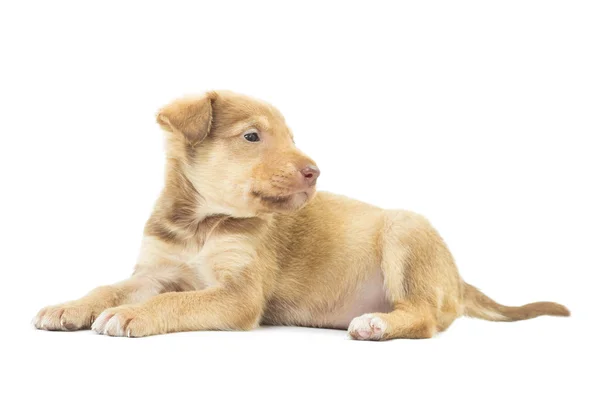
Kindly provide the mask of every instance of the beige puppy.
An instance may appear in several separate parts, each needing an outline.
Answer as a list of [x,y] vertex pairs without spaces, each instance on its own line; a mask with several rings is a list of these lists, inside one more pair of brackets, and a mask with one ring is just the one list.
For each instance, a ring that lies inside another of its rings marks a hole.
[[352,338],[363,340],[384,340],[398,338],[429,338],[446,329],[457,317],[464,315],[496,321],[516,321],[544,315],[569,316],[569,311],[559,303],[541,302],[513,308],[498,304],[461,279],[451,255],[442,239],[425,218],[409,211],[385,210],[337,195],[315,191],[315,185],[319,172],[315,162],[296,148],[292,134],[279,111],[267,103],[229,92],[210,92],[200,97],[177,100],[160,111],[156,119],[167,134],[166,185],[146,226],[140,255],[132,277],[115,285],[99,287],[81,299],[42,309],[33,321],[37,329],[66,330],[90,329],[105,335],[136,337],[180,331],[209,330],[249,330],[261,324],[307,326],[346,329]]

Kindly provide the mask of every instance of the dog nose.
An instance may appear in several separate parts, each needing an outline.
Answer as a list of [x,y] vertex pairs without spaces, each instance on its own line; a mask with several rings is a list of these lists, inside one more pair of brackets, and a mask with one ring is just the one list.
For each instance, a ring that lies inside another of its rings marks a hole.
[[320,174],[320,171],[317,166],[309,165],[300,170],[300,171],[306,182],[309,186],[310,186],[314,185],[317,179]]

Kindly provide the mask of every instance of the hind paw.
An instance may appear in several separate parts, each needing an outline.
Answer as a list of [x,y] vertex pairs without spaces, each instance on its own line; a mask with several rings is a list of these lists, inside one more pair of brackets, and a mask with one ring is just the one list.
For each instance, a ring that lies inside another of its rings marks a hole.
[[386,322],[379,317],[372,314],[364,314],[364,315],[354,318],[349,325],[348,332],[351,337],[356,340],[380,340],[385,332],[387,326]]

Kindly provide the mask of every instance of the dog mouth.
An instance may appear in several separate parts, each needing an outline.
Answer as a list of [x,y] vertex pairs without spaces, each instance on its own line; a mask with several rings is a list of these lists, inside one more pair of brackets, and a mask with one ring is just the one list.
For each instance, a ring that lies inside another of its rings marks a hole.
[[277,205],[288,203],[291,199],[293,195],[281,196],[270,196],[262,194],[258,192],[254,192],[253,195],[257,197],[266,202]]
[[306,203],[310,196],[308,192],[303,191],[286,195],[271,195],[258,191],[252,191],[252,195],[260,200],[264,205],[273,209],[282,210],[292,210],[297,209]]

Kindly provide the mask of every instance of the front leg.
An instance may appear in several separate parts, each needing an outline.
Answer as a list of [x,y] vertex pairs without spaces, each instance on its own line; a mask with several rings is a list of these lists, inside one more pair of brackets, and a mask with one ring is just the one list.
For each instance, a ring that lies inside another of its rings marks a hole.
[[[263,285],[270,273],[268,269],[272,268],[268,250],[259,256],[255,250],[260,229],[254,225],[249,225],[246,232],[227,233],[226,229],[213,232],[212,236],[204,245],[198,256],[194,257],[195,270],[206,283],[206,288],[201,290],[165,293],[138,304],[122,306],[105,310],[94,322],[92,329],[98,333],[113,336],[122,336],[137,337],[174,332],[206,330],[248,330],[258,325],[263,311],[264,299]],[[239,230],[239,222],[234,228]]]
[[95,289],[82,298],[57,305],[45,307],[39,311],[33,321],[34,326],[39,329],[48,330],[71,331],[89,329],[94,321],[105,309],[126,304],[138,303],[163,292],[172,291],[178,285],[174,282],[166,282],[174,271],[167,272],[163,269],[146,270],[139,267],[131,278],[112,285],[102,286]]
[[228,284],[199,291],[179,292],[167,293],[154,297],[143,303],[135,305],[126,305],[106,310],[97,319],[91,328],[98,333],[113,336],[139,337],[173,332],[211,330],[248,330],[258,326],[263,308],[263,300],[260,288],[255,285]]

